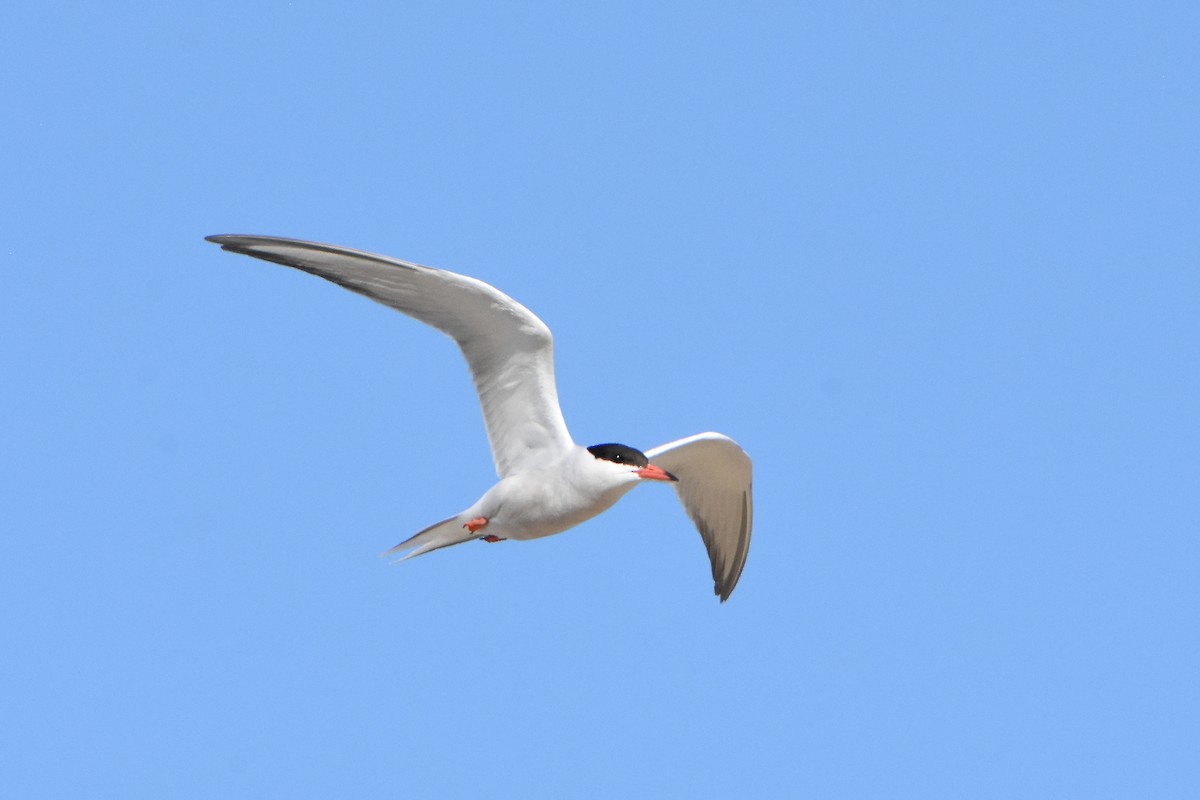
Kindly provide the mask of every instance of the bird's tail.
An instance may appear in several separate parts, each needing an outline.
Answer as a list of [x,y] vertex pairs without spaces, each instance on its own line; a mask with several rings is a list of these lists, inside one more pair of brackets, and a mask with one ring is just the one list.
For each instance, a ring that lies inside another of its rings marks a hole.
[[381,554],[382,558],[407,550],[412,550],[396,561],[402,561],[439,549],[479,538],[480,537],[466,529],[462,515],[460,514],[437,523],[421,531],[413,536]]

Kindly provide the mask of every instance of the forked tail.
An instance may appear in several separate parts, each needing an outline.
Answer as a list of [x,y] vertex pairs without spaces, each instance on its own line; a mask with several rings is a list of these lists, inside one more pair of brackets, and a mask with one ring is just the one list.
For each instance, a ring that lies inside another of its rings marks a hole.
[[407,550],[412,550],[396,561],[402,561],[439,549],[479,538],[477,534],[471,532],[464,527],[464,522],[460,514],[437,523],[421,531],[413,536],[381,554],[383,558]]

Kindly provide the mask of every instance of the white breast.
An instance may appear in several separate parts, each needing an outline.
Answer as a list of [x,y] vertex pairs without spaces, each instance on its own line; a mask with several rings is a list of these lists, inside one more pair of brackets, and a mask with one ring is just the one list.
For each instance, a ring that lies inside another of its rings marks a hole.
[[567,456],[553,464],[522,472],[502,480],[483,496],[471,512],[489,518],[488,533],[502,538],[524,540],[552,535],[569,529],[603,512],[639,483],[639,479],[630,471],[623,471],[606,462],[600,462],[583,447],[575,447]]

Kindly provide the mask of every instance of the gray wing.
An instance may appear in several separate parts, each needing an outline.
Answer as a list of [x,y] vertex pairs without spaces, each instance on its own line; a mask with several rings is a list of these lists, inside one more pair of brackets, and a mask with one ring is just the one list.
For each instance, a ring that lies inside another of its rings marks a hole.
[[711,561],[715,592],[724,603],[737,584],[747,558],[752,529],[752,464],[749,457],[735,441],[721,434],[709,432],[696,435],[665,444],[644,452],[651,462],[674,474],[679,480],[673,484],[686,512],[699,530]]
[[227,250],[306,271],[402,312],[437,329],[454,339],[467,361],[480,400],[497,473],[502,477],[521,471],[523,466],[568,450],[573,444],[560,410],[554,377],[552,336],[546,325],[526,308],[493,287],[477,279],[361,251],[317,243],[273,237],[242,235],[223,235],[206,237]]

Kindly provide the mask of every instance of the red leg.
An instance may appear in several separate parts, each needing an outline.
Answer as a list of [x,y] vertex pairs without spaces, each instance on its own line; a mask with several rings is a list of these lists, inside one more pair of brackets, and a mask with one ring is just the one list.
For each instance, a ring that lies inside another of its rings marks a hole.
[[506,539],[492,535],[486,535],[488,536],[482,537],[482,541],[490,543],[494,543],[499,542],[507,540]]
[[481,516],[468,521],[463,527],[472,533],[477,532],[487,526],[489,521],[486,517]]

